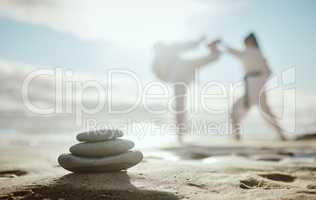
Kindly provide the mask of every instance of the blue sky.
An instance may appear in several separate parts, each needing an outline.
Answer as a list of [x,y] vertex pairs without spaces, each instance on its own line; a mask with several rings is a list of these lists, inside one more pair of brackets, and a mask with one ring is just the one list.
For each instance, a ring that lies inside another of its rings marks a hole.
[[[314,77],[316,73],[314,57],[316,50],[316,0],[156,0],[66,0],[0,0],[0,77],[2,81],[0,87],[0,102],[2,106],[0,114],[0,128],[19,129],[24,130],[26,126],[33,124],[32,118],[25,114],[25,106],[21,100],[21,85],[23,81],[25,64],[35,69],[53,69],[57,67],[72,70],[78,75],[87,74],[99,80],[105,77],[105,70],[112,68],[123,68],[135,71],[139,77],[145,80],[151,80],[155,78],[152,72],[151,67],[153,44],[158,41],[172,42],[193,39],[205,34],[209,40],[220,37],[228,44],[237,48],[242,48],[243,37],[252,31],[257,33],[263,51],[274,73],[279,76],[282,71],[292,67],[296,68],[296,89],[303,94],[296,97],[297,119],[304,121],[299,125],[305,128],[315,124],[314,120],[316,81]],[[227,54],[224,54],[218,62],[201,70],[202,80],[217,80],[226,83],[234,83],[242,80],[243,72],[239,61]],[[53,89],[43,83],[41,79],[34,83],[34,92],[30,94],[37,102],[51,105],[47,100],[54,93]],[[118,99],[124,101],[133,96],[132,92],[124,81],[121,88],[117,87]],[[63,118],[58,118],[55,122],[45,119],[39,123],[45,128],[50,125],[63,127]],[[192,54],[199,56],[208,52],[205,45]],[[275,100],[283,101],[282,92],[276,91]],[[290,97],[286,104],[293,108],[293,102]],[[278,110],[278,101],[274,105],[278,112],[283,113],[283,110]],[[67,123],[72,130],[72,125]]]
[[[95,18],[82,16],[82,18],[74,19],[64,13],[77,9],[79,14],[84,13],[86,6],[70,5],[62,5],[61,10],[49,5],[34,5],[34,11],[23,12],[26,8],[15,1],[6,1],[0,3],[0,58],[7,60],[28,64],[44,68],[62,67],[85,73],[97,74],[106,68],[128,68],[133,70],[145,79],[151,79],[153,76],[149,67],[151,59],[151,48],[154,41],[160,40],[173,41],[177,39],[183,40],[205,34],[210,38],[221,37],[226,42],[236,47],[242,47],[242,37],[250,31],[255,31],[258,35],[264,52],[271,66],[275,72],[279,72],[290,67],[295,67],[297,75],[297,88],[312,91],[316,89],[316,82],[314,76],[316,72],[314,59],[316,50],[316,12],[316,1],[310,0],[270,0],[264,1],[258,0],[216,1],[195,0],[199,3],[196,7],[195,2],[183,1],[183,6],[177,1],[172,4],[168,3],[159,5],[162,10],[169,4],[170,10],[163,18],[145,11],[153,8],[148,5],[136,4],[135,12],[142,13],[134,16],[133,12],[122,13],[120,18],[107,19],[113,15],[104,16],[97,11]],[[243,75],[238,61],[225,55],[219,63],[207,69],[203,73],[204,78],[236,81]],[[125,11],[123,4],[112,8]],[[106,1],[105,5],[113,3],[114,1]],[[98,8],[91,6],[90,11]],[[56,15],[56,20],[51,17]],[[114,17],[116,11],[112,11]]]

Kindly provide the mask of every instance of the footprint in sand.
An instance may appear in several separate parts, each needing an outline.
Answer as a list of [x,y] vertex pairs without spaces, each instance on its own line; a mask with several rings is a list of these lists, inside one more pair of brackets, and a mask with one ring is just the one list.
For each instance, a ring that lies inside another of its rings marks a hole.
[[253,189],[257,188],[270,189],[286,189],[290,188],[290,186],[283,183],[285,182],[286,183],[293,182],[296,178],[296,177],[289,175],[281,173],[268,173],[266,174],[258,174],[258,176],[251,177],[245,178],[247,179],[240,180],[240,185],[239,183],[240,188],[245,189]]
[[0,178],[14,178],[28,174],[26,173],[28,172],[21,170],[8,170],[4,171],[0,171]]
[[261,177],[276,181],[285,182],[292,182],[297,178],[294,176],[282,173],[267,173],[265,174],[257,174]]
[[316,184],[309,184],[311,185],[307,185],[307,189],[314,190],[316,190]]

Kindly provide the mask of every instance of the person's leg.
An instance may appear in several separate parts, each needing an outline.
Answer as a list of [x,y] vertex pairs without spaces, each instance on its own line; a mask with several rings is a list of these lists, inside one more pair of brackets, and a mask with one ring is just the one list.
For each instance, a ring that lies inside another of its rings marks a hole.
[[246,96],[242,96],[244,97],[239,98],[234,104],[232,108],[232,112],[231,116],[232,122],[232,133],[235,140],[240,140],[240,123],[241,121],[244,117],[248,111],[249,109],[250,108],[245,106]]
[[178,140],[181,144],[183,141],[183,136],[187,131],[187,116],[186,101],[186,97],[187,89],[185,84],[183,83],[176,84],[178,83],[174,84],[175,103],[176,119],[176,124],[177,130]]
[[262,92],[262,93],[260,96],[259,102],[259,106],[261,109],[261,113],[266,122],[277,132],[278,136],[281,140],[286,140],[286,137],[283,135],[282,130],[282,129],[276,119],[276,117],[272,111],[271,110],[269,105],[267,101],[266,92]]

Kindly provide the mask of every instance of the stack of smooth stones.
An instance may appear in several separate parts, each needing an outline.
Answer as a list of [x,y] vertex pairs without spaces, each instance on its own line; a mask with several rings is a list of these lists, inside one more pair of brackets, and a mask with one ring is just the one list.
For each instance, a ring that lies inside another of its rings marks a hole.
[[61,166],[66,169],[73,172],[78,173],[83,173],[108,172],[113,172],[127,169],[139,163],[143,158],[143,154],[139,151],[130,151],[134,146],[134,142],[127,140],[118,138],[123,136],[123,132],[119,130],[113,130],[109,129],[107,130],[100,130],[81,133],[77,135],[77,139],[80,143],[71,146],[69,150],[71,154],[63,154],[58,157],[58,161]]

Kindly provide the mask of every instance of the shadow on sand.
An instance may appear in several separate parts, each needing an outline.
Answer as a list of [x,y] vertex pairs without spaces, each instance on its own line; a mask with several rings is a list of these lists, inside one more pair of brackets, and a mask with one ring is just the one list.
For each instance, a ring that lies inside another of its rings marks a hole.
[[126,172],[118,172],[114,173],[106,173],[84,174],[68,174],[47,185],[37,185],[31,186],[22,191],[18,191],[9,196],[14,199],[16,198],[23,199],[62,199],[79,200],[83,199],[96,200],[101,199],[114,200],[121,200],[140,199],[149,200],[153,199],[168,200],[176,200],[180,198],[175,195],[168,192],[142,189],[135,187],[131,182],[129,177]]

